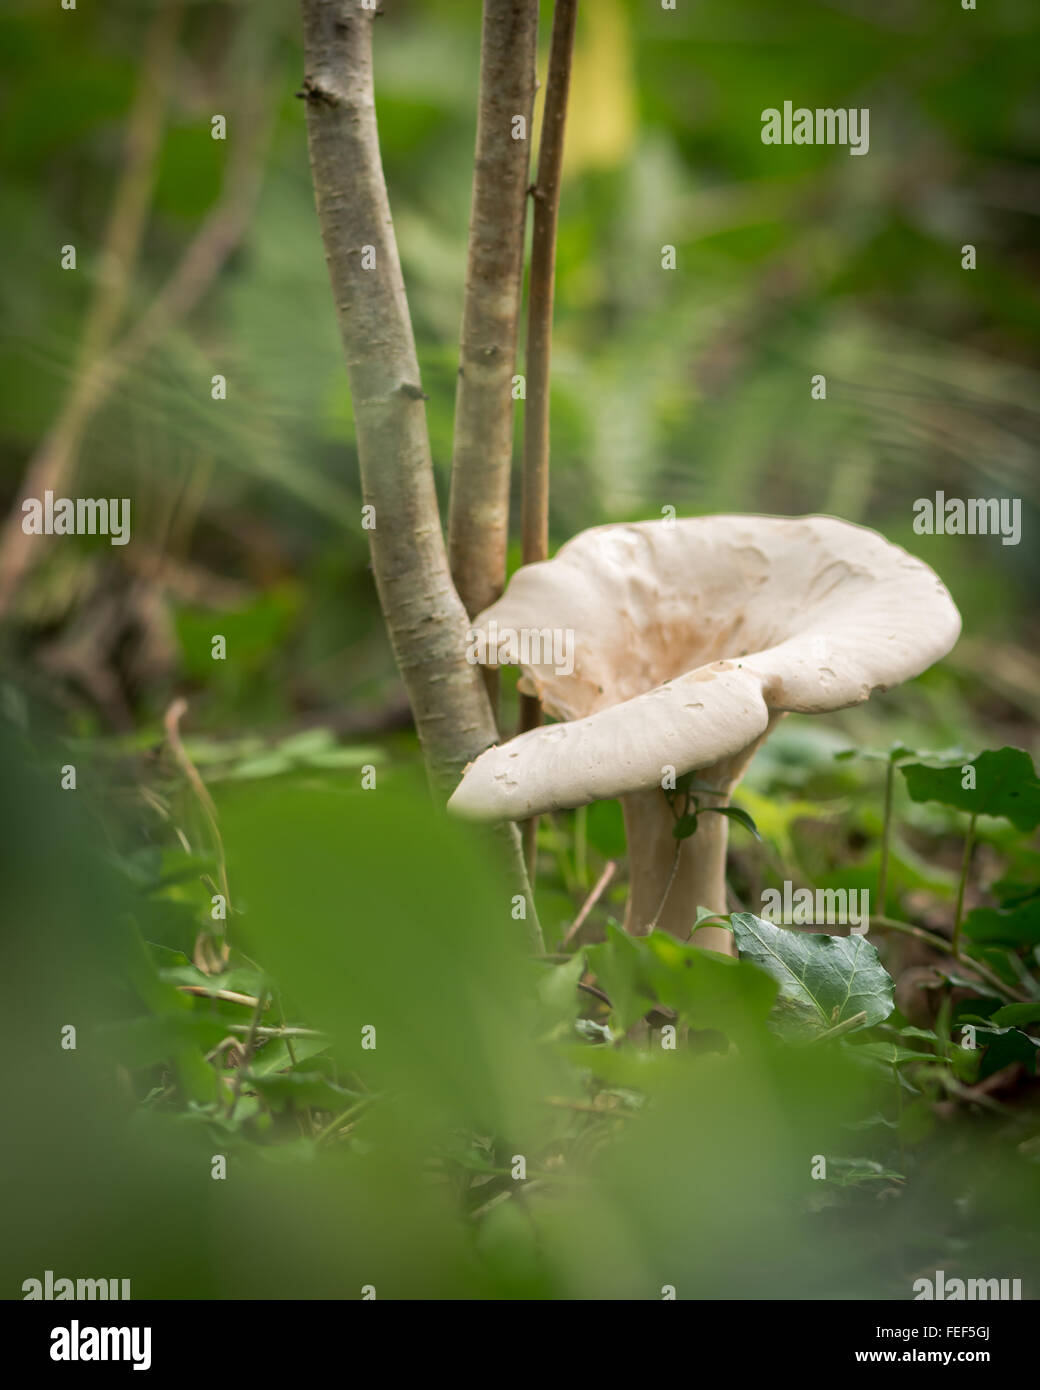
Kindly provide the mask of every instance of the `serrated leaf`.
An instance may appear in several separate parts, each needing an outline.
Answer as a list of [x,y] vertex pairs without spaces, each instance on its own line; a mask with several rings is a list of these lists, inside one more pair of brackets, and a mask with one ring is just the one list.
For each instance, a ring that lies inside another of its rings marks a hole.
[[864,1028],[885,1020],[893,1010],[893,981],[880,962],[875,947],[862,936],[837,937],[778,928],[749,913],[736,913],[731,918],[741,958],[748,959],[777,980],[784,1009],[783,1031],[805,1036],[824,1031],[862,1012],[866,1014]]

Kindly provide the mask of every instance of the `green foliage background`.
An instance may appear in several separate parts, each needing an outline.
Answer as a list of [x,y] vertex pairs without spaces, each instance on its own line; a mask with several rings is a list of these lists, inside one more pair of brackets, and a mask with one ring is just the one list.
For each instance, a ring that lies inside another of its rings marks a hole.
[[[186,4],[151,210],[124,323],[136,323],[205,219],[241,154],[251,101],[269,113],[256,213],[200,306],[139,357],[87,429],[70,494],[133,498],[133,556],[87,536],[52,547],[28,578],[2,640],[4,1189],[14,1194],[2,1257],[5,1297],[42,1272],[131,1278],[135,1297],[322,1296],[560,1298],[753,1297],[898,1297],[935,1268],[1037,1283],[1038,1133],[1035,1051],[1040,1005],[987,994],[912,938],[878,938],[896,1011],[852,1038],[812,1044],[778,1035],[774,979],[667,942],[629,943],[618,930],[623,880],[601,900],[587,959],[558,948],[605,860],[624,855],[616,805],[543,823],[538,898],[553,961],[531,963],[485,853],[428,809],[367,565],[351,412],[307,168],[296,10],[260,1]],[[909,686],[827,721],[788,721],[761,753],[738,797],[764,836],[755,846],[733,825],[732,880],[746,904],[781,881],[876,889],[885,763],[833,755],[905,744],[926,767],[896,778],[888,912],[949,935],[967,807],[927,798],[929,772],[1006,744],[1036,752],[1038,405],[1035,219],[1040,206],[1035,12],[1022,0],[812,3],[589,0],[580,17],[558,251],[553,393],[552,543],[607,520],[719,511],[828,512],[876,527],[937,568],[965,617],[965,635],[948,661]],[[71,385],[153,4],[10,5],[0,23],[4,255],[0,260],[0,499],[7,508]],[[377,34],[377,98],[385,165],[419,346],[439,490],[447,490],[475,118],[479,6],[456,0],[385,0]],[[982,816],[967,900],[971,952],[1028,1001],[1038,1000],[1035,821]],[[762,146],[760,112],[789,98],[807,106],[870,106],[871,152]],[[1021,498],[1023,541],[913,535],[913,500],[935,493]],[[243,1080],[216,1047],[249,1029],[251,1008],[178,987],[273,993],[262,1026],[306,1028],[293,1044],[263,1038]],[[184,744],[217,803],[219,839],[163,743],[162,714],[177,692],[189,698]],[[207,975],[194,954],[221,871],[230,883],[229,968]],[[690,1042],[668,1053],[656,1033],[615,1045],[649,1005],[675,1012]],[[1018,1071],[1001,1094],[978,1088],[1008,1063]],[[975,1057],[956,1041],[973,1018],[981,1031]],[[589,966],[610,1004],[576,987]],[[79,768],[76,794],[57,789],[65,763]],[[210,140],[212,114],[228,116],[228,141]],[[812,373],[827,375],[827,402],[810,400]],[[227,636],[229,660],[210,660],[212,633]],[[228,376],[228,400],[210,399],[212,374]],[[71,242],[80,268],[62,272],[58,253]],[[978,270],[961,270],[963,244],[978,247]],[[828,1156],[828,1180],[809,1178],[814,1155]],[[228,1156],[227,1180],[211,1180],[213,1154]],[[359,769],[371,765],[380,791],[362,792]],[[72,1023],[78,1050],[60,1050],[60,1027]],[[677,270],[661,270],[662,245],[676,246]]]

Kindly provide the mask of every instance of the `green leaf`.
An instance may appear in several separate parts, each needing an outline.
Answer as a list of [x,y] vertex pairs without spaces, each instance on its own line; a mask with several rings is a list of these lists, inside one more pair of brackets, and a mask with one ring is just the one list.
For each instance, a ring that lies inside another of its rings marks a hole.
[[181,883],[199,879],[203,874],[213,874],[216,869],[216,860],[213,856],[169,850],[163,854],[161,875],[153,886],[158,890]]
[[[329,1035],[330,1052],[350,1071],[362,1066],[365,1084],[374,1090],[408,1093],[408,1126],[416,1131],[455,1125],[491,1132],[523,1130],[543,1110],[542,1096],[552,1092],[557,1063],[532,1038],[525,926],[511,916],[511,899],[494,875],[485,843],[471,829],[436,812],[419,773],[399,764],[377,797],[345,790],[339,778],[315,785],[309,773],[283,779],[263,797],[245,782],[223,781],[216,790],[231,880],[249,911],[238,918],[242,949],[267,968],[296,1015]],[[368,1027],[378,1046],[364,1047]]]
[[919,750],[911,749],[897,743],[892,746],[888,751],[874,750],[863,750],[852,748],[837,751],[834,755],[835,761],[848,761],[856,758],[866,761],[875,761],[896,763],[906,758],[920,758],[928,755]]
[[827,1158],[828,1181],[840,1186],[854,1186],[866,1181],[905,1181],[905,1175],[885,1167],[874,1159],[859,1158]]
[[724,914],[717,913],[706,907],[700,904],[697,908],[696,915],[692,930],[695,931],[702,925],[708,922],[718,922],[728,926],[728,917]]
[[632,937],[612,924],[607,924],[607,939],[603,944],[592,947],[586,952],[589,968],[609,997],[619,1030],[626,1031],[643,1016],[657,1000],[649,974],[645,952],[640,950],[640,939]]
[[682,840],[689,837],[697,831],[698,812],[692,812],[679,817],[673,828],[673,835],[676,840]]
[[914,1061],[924,1060],[933,1063],[937,1061],[936,1055],[932,1053],[907,1049],[890,1042],[874,1042],[859,1045],[859,1051],[891,1066],[899,1066]]
[[280,1112],[288,1106],[301,1109],[312,1108],[333,1112],[347,1110],[352,1100],[359,1100],[364,1093],[348,1090],[335,1085],[319,1072],[300,1072],[259,1074],[251,1070],[245,1075],[245,1083],[260,1094],[275,1111]]
[[1040,853],[1020,848],[1014,856],[1012,865],[1002,877],[991,884],[991,890],[1002,907],[1009,908],[1014,907],[1027,900],[1040,897]]
[[229,775],[235,779],[244,780],[269,777],[281,775],[293,767],[292,760],[277,753],[267,753],[246,760],[236,765]]
[[658,1002],[672,1009],[698,1029],[716,1029],[728,1034],[746,1035],[748,1030],[763,1027],[776,999],[775,984],[749,963],[683,943],[667,933],[655,930],[647,937],[637,939],[645,954],[645,971]]
[[1031,1023],[1040,1023],[1040,1003],[1015,1003],[1002,1006],[991,1015],[991,1021],[1000,1027],[1027,1025]]
[[916,1038],[933,1042],[939,1042],[938,1034],[933,1029],[925,1029],[914,1026],[904,1026],[898,1030],[901,1037]]
[[251,1075],[262,1077],[293,1066],[313,1058],[322,1059],[318,1056],[328,1048],[328,1039],[296,1036],[291,1039],[292,1049],[285,1038],[277,1038],[263,1043],[254,1056],[250,1069]]
[[760,842],[762,838],[754,821],[747,811],[735,806],[722,806],[720,807],[709,807],[703,808],[703,812],[713,812],[735,820],[746,828]]
[[1015,947],[1040,943],[1040,899],[1029,899],[1010,911],[987,908],[975,908],[964,918],[963,933],[975,942],[1002,943]]
[[[917,802],[934,801],[968,813],[1005,817],[1021,831],[1033,830],[1040,822],[1040,782],[1029,754],[1020,749],[1006,747],[983,752],[968,764],[934,768],[919,762],[901,767],[911,799]],[[972,790],[963,786],[963,767],[974,766],[975,786]]]
[[327,728],[320,727],[296,732],[279,741],[276,746],[277,751],[288,758],[306,760],[315,755],[335,747],[335,739],[332,731]]
[[362,746],[343,746],[309,754],[304,760],[309,766],[324,769],[352,769],[382,761],[383,755],[379,750]]
[[749,913],[736,913],[731,918],[741,958],[752,961],[778,982],[784,1019],[783,1031],[803,1036],[824,1031],[861,1012],[866,1013],[865,1027],[881,1022],[893,1011],[893,981],[880,963],[875,947],[861,935],[842,937],[800,932],[775,926]]
[[699,1029],[711,1028],[742,1035],[764,1024],[776,997],[775,985],[749,964],[683,943],[659,930],[639,939],[609,925],[607,942],[587,950],[589,966],[609,996],[620,1029],[626,1031],[655,1004],[672,1009]]
[[585,969],[585,964],[581,951],[570,960],[563,964],[546,968],[538,982],[538,998],[554,1018],[573,1017],[577,1006],[577,986]]
[[1016,1062],[1022,1062],[1028,1074],[1035,1075],[1040,1054],[1040,1040],[1035,1039],[1015,1028],[987,1028],[977,1027],[976,1040],[978,1048],[985,1045],[986,1049],[979,1072],[980,1081]]

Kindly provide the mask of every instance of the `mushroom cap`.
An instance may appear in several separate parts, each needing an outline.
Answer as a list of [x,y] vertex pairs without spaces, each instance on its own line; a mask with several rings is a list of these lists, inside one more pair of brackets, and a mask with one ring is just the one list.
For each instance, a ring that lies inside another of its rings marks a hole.
[[[547,713],[560,720],[488,749],[468,766],[448,805],[457,814],[481,820],[519,819],[660,786],[667,765],[680,775],[733,757],[759,740],[780,712],[821,713],[848,707],[919,674],[953,648],[961,618],[946,588],[929,567],[874,531],[833,518],[721,515],[595,527],[572,538],[553,559],[517,570],[502,597],[475,619],[473,629],[486,640],[511,633],[573,634],[573,671],[557,672],[551,649],[528,651],[519,688],[538,695]],[[486,664],[502,664],[489,644]]]

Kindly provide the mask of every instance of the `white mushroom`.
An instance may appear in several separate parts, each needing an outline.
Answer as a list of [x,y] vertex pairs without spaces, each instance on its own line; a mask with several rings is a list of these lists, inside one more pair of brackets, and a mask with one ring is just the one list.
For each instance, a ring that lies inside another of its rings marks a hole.
[[[520,568],[499,600],[474,621],[480,659],[491,665],[519,661],[522,691],[538,694],[547,713],[559,721],[490,748],[468,766],[448,806],[459,815],[482,820],[515,820],[604,799],[621,798],[628,841],[630,887],[625,928],[637,934],[655,925],[688,940],[698,906],[725,913],[726,816],[702,815],[689,839],[675,840],[673,812],[664,791],[670,775],[698,770],[698,780],[718,790],[701,805],[724,805],[759,745],[783,713],[834,712],[917,675],[950,651],[960,631],[959,613],[934,571],[872,530],[827,517],[718,516],[595,527],[566,543],[552,560]],[[732,936],[722,928],[699,929],[695,944],[729,952]],[[573,660],[559,661],[571,633]]]

